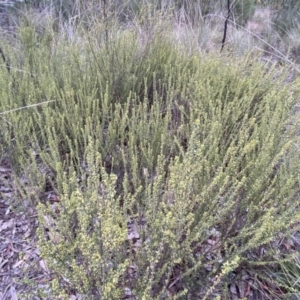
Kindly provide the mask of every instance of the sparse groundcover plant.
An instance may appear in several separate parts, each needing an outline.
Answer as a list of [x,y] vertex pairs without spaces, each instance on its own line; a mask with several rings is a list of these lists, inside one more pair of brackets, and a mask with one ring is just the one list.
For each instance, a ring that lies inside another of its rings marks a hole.
[[235,1],[231,1],[232,5],[232,10],[234,17],[234,19],[238,25],[243,26],[245,26],[249,20],[254,14],[255,10],[255,4],[258,2],[255,0],[237,0]]
[[[263,267],[265,268],[260,268],[260,277],[256,284],[257,292],[260,290],[268,293],[272,297],[276,299],[289,299],[294,300],[299,299],[299,293],[300,289],[299,282],[299,256],[296,252],[292,260],[289,259],[276,265],[276,267],[271,268],[268,266]],[[291,246],[297,248],[300,243],[289,243],[295,239],[293,238],[288,240],[283,238],[283,244],[278,243],[276,244],[280,247],[274,248],[274,253],[276,256],[275,252],[279,252],[285,251]]]
[[222,3],[219,1],[206,1],[208,0],[201,1],[197,1],[191,0],[193,1],[183,0],[175,0],[174,7],[175,11],[181,19],[184,17],[184,20],[187,21],[192,24],[197,24],[199,27],[199,20],[201,24],[206,18],[209,14],[213,14],[219,12],[222,8]]
[[282,286],[287,286],[291,287],[290,290],[290,294],[295,297],[294,298],[294,299],[298,299],[299,297],[300,285],[299,279],[300,275],[300,268],[299,257],[298,255],[295,259],[290,262],[282,263],[280,265],[279,272],[274,273],[269,270],[269,274],[272,274]]
[[278,32],[279,32],[283,35],[285,35],[289,33],[289,31],[295,28],[298,28],[299,24],[300,17],[299,12],[300,5],[299,1],[293,0],[273,0],[268,3],[273,9],[274,13],[273,14],[273,18],[274,26]]
[[[5,115],[2,138],[5,145],[13,144],[10,156],[23,180],[27,175],[27,182],[15,180],[20,194],[36,205],[39,219],[39,249],[51,272],[52,278],[50,290],[53,299],[69,299],[71,295],[80,294],[83,299],[119,299],[124,296],[141,299],[212,299],[216,294],[222,299],[230,299],[229,290],[248,280],[243,297],[255,292],[256,299],[261,299],[259,283],[267,280],[264,271],[268,268],[275,272],[295,259],[292,251],[276,252],[276,241],[297,231],[300,214],[298,205],[299,175],[298,137],[293,108],[299,96],[299,82],[285,83],[286,74],[275,66],[260,65],[253,56],[239,58],[187,52],[172,41],[167,23],[163,30],[147,26],[147,36],[133,26],[120,28],[117,23],[109,28],[101,22],[88,32],[78,28],[73,37],[63,33],[58,34],[47,28],[40,36],[29,22],[18,31],[14,47],[16,53],[10,53],[11,74],[4,68],[0,69],[1,109],[6,110],[54,100],[43,105],[15,111]],[[290,294],[294,292],[293,283],[280,278],[273,280]],[[40,199],[46,189],[52,189],[56,200]]]

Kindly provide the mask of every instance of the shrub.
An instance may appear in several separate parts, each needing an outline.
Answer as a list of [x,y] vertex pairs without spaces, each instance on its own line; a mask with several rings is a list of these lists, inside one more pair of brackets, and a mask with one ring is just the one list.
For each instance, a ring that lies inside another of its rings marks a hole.
[[[80,293],[85,299],[117,299],[130,294],[141,299],[162,299],[172,296],[178,298],[207,299],[217,292],[226,300],[228,286],[234,283],[233,275],[246,270],[253,278],[260,275],[259,268],[270,267],[293,258],[292,254],[274,254],[272,241],[297,229],[299,217],[297,194],[299,188],[297,144],[298,140],[291,120],[291,111],[299,94],[298,82],[288,84],[284,81],[286,75],[274,67],[260,65],[251,56],[241,59],[195,53],[189,54],[178,49],[169,38],[168,33],[154,30],[148,41],[131,28],[111,28],[107,39],[105,26],[99,23],[94,32],[78,34],[77,40],[49,33],[53,39],[39,37],[31,26],[21,28],[18,47],[25,50],[10,58],[15,67],[21,66],[23,72],[12,71],[12,76],[1,74],[14,88],[0,88],[2,95],[1,108],[6,109],[52,100],[50,104],[10,113],[2,128],[8,133],[2,136],[8,145],[13,134],[15,142],[12,156],[19,168],[19,174],[29,173],[29,183],[41,189],[35,193],[30,193],[30,185],[24,188],[23,196],[36,200],[39,219],[39,248],[54,277],[51,287],[53,298],[68,298],[71,294]],[[40,203],[40,196],[50,185],[60,201],[56,203]],[[7,82],[1,79],[0,84],[4,87]]]

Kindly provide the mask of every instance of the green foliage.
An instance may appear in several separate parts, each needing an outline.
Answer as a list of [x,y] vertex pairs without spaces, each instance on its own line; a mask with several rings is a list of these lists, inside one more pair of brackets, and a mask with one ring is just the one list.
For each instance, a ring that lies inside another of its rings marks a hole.
[[251,17],[254,15],[255,9],[256,0],[238,0],[236,1],[232,1],[233,12],[234,14],[234,18],[238,25],[245,26]]
[[[101,299],[119,299],[122,290],[116,288],[120,277],[124,274],[130,262],[126,257],[126,246],[124,242],[127,236],[127,218],[122,209],[115,191],[116,176],[107,174],[101,164],[100,156],[95,153],[95,147],[90,143],[86,150],[86,166],[88,170],[86,183],[77,187],[77,177],[74,169],[69,171],[69,176],[64,173],[61,165],[57,165],[57,170],[62,187],[61,202],[58,219],[56,214],[51,207],[46,208],[42,203],[39,207],[40,224],[49,229],[46,234],[41,229],[39,233],[40,240],[39,244],[42,250],[42,255],[51,259],[48,264],[57,275],[67,279],[71,283],[71,287],[76,287],[80,293],[92,297],[101,297]],[[52,283],[53,297],[60,297],[64,295],[63,283],[54,280]],[[49,247],[49,240],[56,245]],[[101,180],[101,192],[97,189]]]
[[272,22],[274,23],[274,27],[282,36],[287,35],[294,29],[298,29],[299,25],[299,11],[300,5],[299,1],[295,0],[262,0],[261,3],[269,8],[272,12]]
[[191,0],[193,1],[185,0],[176,0],[174,1],[175,7],[174,5],[175,11],[181,12],[179,14],[179,15],[183,13],[184,13],[186,20],[192,23],[197,24],[197,22],[202,21],[202,23],[204,19],[208,14],[212,14],[215,13],[220,10],[222,6],[221,2],[216,0],[210,1],[206,0],[200,1]]
[[290,0],[286,1],[278,1],[278,2],[275,7],[275,11],[273,19],[274,24],[276,29],[283,34],[283,35],[288,33],[291,29],[298,28],[300,19],[299,13],[300,5],[299,1],[293,0]]
[[[286,74],[257,62],[251,56],[241,59],[196,53],[188,53],[175,45],[169,35],[168,24],[163,31],[154,26],[141,33],[131,27],[122,28],[99,22],[88,32],[79,27],[74,38],[54,33],[51,27],[39,34],[31,23],[24,23],[19,30],[10,59],[13,69],[9,75],[4,67],[0,69],[1,111],[52,101],[45,104],[6,114],[1,126],[3,144],[8,147],[13,141],[14,146],[10,154],[19,175],[28,176],[29,187],[18,183],[23,196],[32,199],[37,208],[39,219],[39,248],[54,277],[50,287],[54,298],[67,298],[75,290],[87,299],[119,299],[128,291],[140,299],[167,299],[172,293],[176,299],[209,299],[216,290],[222,291],[226,300],[226,291],[232,272],[256,270],[259,266],[271,266],[284,262],[286,257],[275,255],[271,242],[297,228],[299,213],[297,194],[299,187],[297,146],[299,142],[290,120],[293,107],[299,96],[299,82],[285,83]],[[50,186],[60,199],[57,203],[41,203],[40,195]],[[260,255],[254,255],[262,246],[266,251]],[[40,190],[34,193],[29,188],[33,185]]]

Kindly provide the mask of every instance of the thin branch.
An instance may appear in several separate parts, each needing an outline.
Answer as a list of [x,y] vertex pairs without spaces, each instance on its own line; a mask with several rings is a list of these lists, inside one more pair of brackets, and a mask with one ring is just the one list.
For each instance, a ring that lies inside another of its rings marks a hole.
[[222,42],[221,51],[220,51],[221,53],[225,45],[226,38],[227,32],[228,22],[231,15],[231,5],[230,0],[227,0],[227,5],[228,13],[225,21],[224,28],[224,32]]
[[0,115],[4,115],[9,113],[11,112],[18,111],[23,109],[28,108],[39,106],[47,103],[54,102],[57,100],[50,100],[48,101],[47,101],[39,103],[26,106],[17,108],[10,110],[0,113]]
[[0,53],[4,62],[6,66],[7,71],[10,73],[10,66],[8,60],[7,60],[1,47],[0,48]]
[[105,25],[105,36],[106,46],[108,50],[108,23],[107,8],[107,1],[105,0],[103,0],[103,13]]

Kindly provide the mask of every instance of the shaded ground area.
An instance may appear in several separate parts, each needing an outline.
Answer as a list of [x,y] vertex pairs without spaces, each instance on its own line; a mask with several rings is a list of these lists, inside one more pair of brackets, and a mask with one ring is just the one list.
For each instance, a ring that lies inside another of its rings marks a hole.
[[[51,279],[50,275],[44,262],[40,257],[37,247],[37,240],[36,231],[38,224],[36,213],[31,206],[25,204],[26,211],[19,211],[13,208],[16,203],[14,198],[15,194],[15,190],[10,166],[6,161],[2,161],[0,165],[0,300],[17,299],[47,299],[45,298],[35,297],[30,293],[35,291],[37,287],[46,287]],[[31,284],[28,279],[32,280]]]

